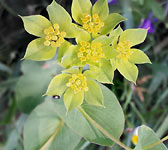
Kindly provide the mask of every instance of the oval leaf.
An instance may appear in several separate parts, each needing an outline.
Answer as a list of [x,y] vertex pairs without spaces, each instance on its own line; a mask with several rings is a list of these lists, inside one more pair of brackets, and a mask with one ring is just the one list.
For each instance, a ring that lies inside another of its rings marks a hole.
[[[153,144],[160,141],[160,140],[154,132],[153,130],[146,126],[142,125],[138,130],[138,143],[134,150],[146,150],[144,149],[149,150],[168,150],[165,145],[161,142],[160,144],[154,145]],[[154,146],[149,146],[149,145],[153,145]]]
[[67,150],[74,150],[74,149],[77,145],[79,143],[80,137],[77,135],[71,130],[68,127],[62,120],[60,120],[55,110],[55,108],[52,101],[48,101],[40,105],[32,112],[27,121],[24,127],[24,149],[27,150],[56,150],[54,149],[62,150],[66,149]]
[[[122,109],[117,100],[114,94],[108,89],[104,86],[102,85],[101,87],[103,92],[104,100],[104,104],[105,108],[103,107],[95,106],[87,104],[86,103],[81,105],[82,113],[78,111],[80,110],[75,109],[70,112],[66,116],[66,110],[62,102],[55,101],[55,109],[60,117],[64,120],[68,127],[69,126],[76,133],[91,142],[103,145],[110,146],[113,144],[112,140],[110,139],[99,130],[94,123],[95,123],[102,127],[109,135],[115,137],[113,138],[119,139],[123,131],[124,125],[124,117]],[[92,120],[92,121],[88,120],[88,115]]]

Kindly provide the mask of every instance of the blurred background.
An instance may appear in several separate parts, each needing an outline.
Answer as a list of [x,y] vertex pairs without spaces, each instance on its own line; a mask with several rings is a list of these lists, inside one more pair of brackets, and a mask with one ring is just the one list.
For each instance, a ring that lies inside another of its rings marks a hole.
[[[25,32],[22,22],[18,15],[24,16],[38,14],[48,17],[46,10],[47,5],[51,3],[52,0],[0,0],[0,150],[23,150],[23,127],[27,118],[33,109],[45,99],[40,95],[44,94],[52,77],[60,72],[62,68],[56,64],[53,60],[45,62],[21,61],[26,49],[28,43],[36,37],[32,36]],[[110,12],[117,12],[129,19],[120,25],[125,29],[138,27],[148,29],[148,36],[144,43],[137,47],[143,51],[148,55],[152,62],[152,65],[139,65],[139,75],[137,83],[137,86],[127,81],[117,72],[115,74],[114,85],[107,85],[116,95],[123,108],[125,114],[126,122],[124,133],[120,139],[129,146],[133,145],[131,138],[135,128],[140,125],[145,124],[152,128],[157,134],[161,138],[168,134],[168,0],[108,0],[109,2]],[[75,150],[122,150],[116,144],[111,148],[95,145],[81,139],[81,141]],[[55,0],[60,4],[70,13],[70,11],[72,0]],[[164,142],[168,147],[168,142]]]

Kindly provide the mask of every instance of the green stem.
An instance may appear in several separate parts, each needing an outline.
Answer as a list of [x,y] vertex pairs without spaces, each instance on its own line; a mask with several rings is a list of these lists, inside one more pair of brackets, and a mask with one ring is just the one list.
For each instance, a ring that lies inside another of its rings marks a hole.
[[139,111],[135,106],[134,103],[131,102],[130,104],[133,110],[134,110],[137,115],[141,120],[143,124],[146,124],[146,121],[145,120]]
[[168,140],[168,136],[165,137],[159,141],[155,142],[155,143],[148,145],[142,148],[143,149],[145,150],[146,149],[152,148],[153,147],[159,144],[160,144],[165,141]]
[[79,110],[91,123],[105,135],[108,137],[117,144],[121,146],[123,148],[127,150],[133,150],[133,149],[127,146],[123,143],[121,142],[117,139],[111,135],[103,128],[90,117],[81,107],[80,105],[78,108]]

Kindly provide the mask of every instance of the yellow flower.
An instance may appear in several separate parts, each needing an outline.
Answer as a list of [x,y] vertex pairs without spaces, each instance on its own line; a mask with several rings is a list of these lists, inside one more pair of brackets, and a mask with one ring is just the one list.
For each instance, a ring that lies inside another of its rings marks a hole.
[[70,78],[68,82],[66,84],[67,87],[71,87],[74,91],[74,94],[76,94],[83,91],[88,91],[87,83],[87,79],[83,74],[79,73],[80,74],[72,74],[72,78]]
[[[62,7],[53,0],[53,1],[47,8],[50,20],[40,15],[36,15],[21,17],[24,23],[25,30],[29,33],[38,37],[40,38],[38,38],[29,43],[24,58],[25,59],[35,60],[38,61],[51,59],[55,54],[57,49],[55,48],[60,47],[61,50],[62,48],[69,44],[64,38],[71,38],[75,37],[75,28],[73,24],[72,25],[72,20],[70,16],[63,7]],[[63,52],[58,52],[58,56],[63,55]],[[54,15],[58,13],[60,14],[58,15]]]
[[138,75],[138,69],[135,64],[151,63],[151,62],[146,54],[142,51],[138,49],[132,47],[143,42],[145,39],[147,34],[147,30],[143,29],[130,29],[123,31],[120,27],[117,29],[115,30],[119,30],[111,33],[110,36],[113,36],[114,38],[112,45],[117,53],[118,53],[115,58],[111,59],[111,60],[118,70],[126,79],[135,83]]
[[115,26],[126,19],[120,15],[116,13],[113,13],[109,14],[109,11],[108,4],[107,0],[98,0],[92,7],[90,0],[73,0],[72,5],[72,16],[75,21],[79,24],[82,26],[77,26],[80,28],[82,27],[85,31],[89,32],[94,38],[99,36],[102,35],[108,34],[111,30],[115,28]]
[[85,41],[81,41],[80,43],[80,47],[79,51],[77,55],[80,59],[82,63],[85,62],[89,61],[97,63],[100,62],[101,58],[105,58],[105,56],[102,50],[102,44],[100,42],[94,43],[87,42]]
[[97,82],[89,78],[86,73],[87,71],[83,73],[80,73],[82,72],[78,69],[73,68],[63,71],[63,73],[58,75],[54,77],[50,83],[47,91],[46,94],[47,95],[53,96],[54,95],[62,96],[64,93],[64,103],[68,112],[73,109],[81,105],[82,104],[84,99],[89,104],[97,106],[104,106],[104,99],[101,88]]
[[133,132],[132,137],[131,139],[133,144],[136,145],[137,145],[138,141],[138,131],[139,127],[136,127]]

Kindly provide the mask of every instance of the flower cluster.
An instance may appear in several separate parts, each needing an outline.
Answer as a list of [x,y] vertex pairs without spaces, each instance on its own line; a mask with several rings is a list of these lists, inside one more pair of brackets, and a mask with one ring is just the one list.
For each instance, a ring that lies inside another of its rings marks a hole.
[[46,41],[44,43],[45,46],[58,47],[60,47],[64,41],[64,37],[66,36],[66,32],[60,32],[59,30],[59,26],[58,24],[54,24],[52,28],[52,26],[44,30],[45,37]]
[[[84,100],[89,104],[99,106],[104,106],[104,100],[102,91],[99,83],[105,83],[112,84],[114,72],[116,69],[127,79],[135,83],[138,75],[138,70],[136,64],[151,63],[149,59],[144,52],[133,47],[141,43],[145,40],[148,31],[144,29],[128,29],[123,31],[120,26],[116,27],[119,23],[126,20],[124,17],[116,13],[109,14],[108,1],[106,0],[99,0],[92,6],[90,0],[73,0],[71,9],[73,18],[76,23],[72,23],[72,18],[66,11],[66,10],[53,0],[53,1],[47,8],[49,16],[49,20],[42,16],[38,15],[21,17],[24,23],[24,26],[27,32],[36,36],[39,37],[31,42],[28,46],[24,58],[25,59],[40,61],[48,60],[52,58],[56,55],[56,51],[58,48],[57,58],[57,62],[62,65],[65,69],[61,74],[55,76],[49,85],[46,95],[50,95],[51,96],[56,95],[64,97],[64,101],[67,111],[69,111],[81,105]],[[76,45],[71,44],[69,38],[76,38]]]

